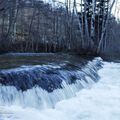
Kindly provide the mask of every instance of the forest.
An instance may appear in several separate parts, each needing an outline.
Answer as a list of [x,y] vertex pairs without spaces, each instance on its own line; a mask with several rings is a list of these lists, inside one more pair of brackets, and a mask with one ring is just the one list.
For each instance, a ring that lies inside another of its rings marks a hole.
[[120,42],[119,37],[120,39],[120,24],[119,19],[115,18],[111,11],[115,3],[115,0],[109,1],[111,0],[82,0],[78,4],[76,0],[67,0],[63,3],[58,1],[53,1],[52,3],[48,3],[41,0],[1,0],[0,3],[0,53],[13,52],[74,52],[78,54],[86,55],[90,55],[113,56],[119,56],[120,48],[119,49]]

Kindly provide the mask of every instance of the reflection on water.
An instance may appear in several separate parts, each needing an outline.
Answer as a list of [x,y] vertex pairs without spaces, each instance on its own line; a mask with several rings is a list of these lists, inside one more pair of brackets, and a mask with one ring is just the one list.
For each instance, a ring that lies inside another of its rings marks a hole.
[[[49,53],[50,54],[44,53],[45,54],[39,53],[18,53],[20,54],[16,53],[12,53],[10,54],[0,55],[0,69],[4,69],[13,68],[25,65],[35,65],[48,64],[52,63],[50,64],[54,63],[55,64],[67,63],[65,62],[70,63],[74,64],[74,63],[78,64],[78,63],[82,65],[86,63],[87,59],[85,59],[82,57],[80,57],[76,55],[61,54],[57,54]],[[89,56],[88,60],[92,59]]]

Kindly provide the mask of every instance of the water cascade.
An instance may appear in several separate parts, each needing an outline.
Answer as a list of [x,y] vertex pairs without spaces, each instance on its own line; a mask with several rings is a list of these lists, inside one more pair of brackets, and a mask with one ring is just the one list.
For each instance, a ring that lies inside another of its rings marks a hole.
[[19,105],[23,107],[32,107],[40,109],[50,108],[54,108],[55,104],[59,101],[70,98],[76,96],[76,92],[77,92],[81,89],[86,87],[90,87],[91,85],[99,80],[99,76],[97,72],[102,66],[102,62],[101,58],[96,58],[93,60],[88,62],[82,69],[78,66],[72,66],[73,70],[69,65],[69,68],[66,64],[54,65],[43,65],[23,66],[17,68],[5,70],[1,70],[0,73],[0,84],[1,82],[0,89],[0,105]]

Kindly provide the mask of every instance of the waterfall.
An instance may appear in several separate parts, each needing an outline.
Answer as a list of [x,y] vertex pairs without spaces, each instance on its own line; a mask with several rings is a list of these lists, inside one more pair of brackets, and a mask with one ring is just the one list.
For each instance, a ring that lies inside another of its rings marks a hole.
[[5,105],[19,105],[23,107],[32,107],[40,109],[50,108],[54,108],[55,104],[59,101],[70,98],[76,96],[76,94],[80,89],[88,87],[91,87],[91,85],[99,80],[99,76],[97,72],[102,66],[102,59],[100,58],[96,58],[93,60],[88,62],[82,69],[77,65],[74,66],[74,69],[72,69],[65,64],[55,65],[42,65],[26,66],[22,66],[18,68],[11,69],[5,70],[1,70],[0,73],[0,106]]

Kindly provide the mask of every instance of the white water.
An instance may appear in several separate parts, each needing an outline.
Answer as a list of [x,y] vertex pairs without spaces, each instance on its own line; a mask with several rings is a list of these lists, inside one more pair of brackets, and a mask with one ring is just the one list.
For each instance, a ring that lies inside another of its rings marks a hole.
[[48,108],[41,110],[36,109],[31,107],[26,108],[22,108],[18,106],[10,106],[12,107],[6,106],[1,106],[0,109],[0,120],[120,120],[120,63],[110,63],[104,62],[104,66],[103,69],[99,70],[99,74],[101,78],[99,82],[95,84],[90,88],[91,87],[87,87],[86,89],[81,90],[75,94],[77,95],[73,97],[73,98],[61,100],[60,102],[57,102],[54,108]]

